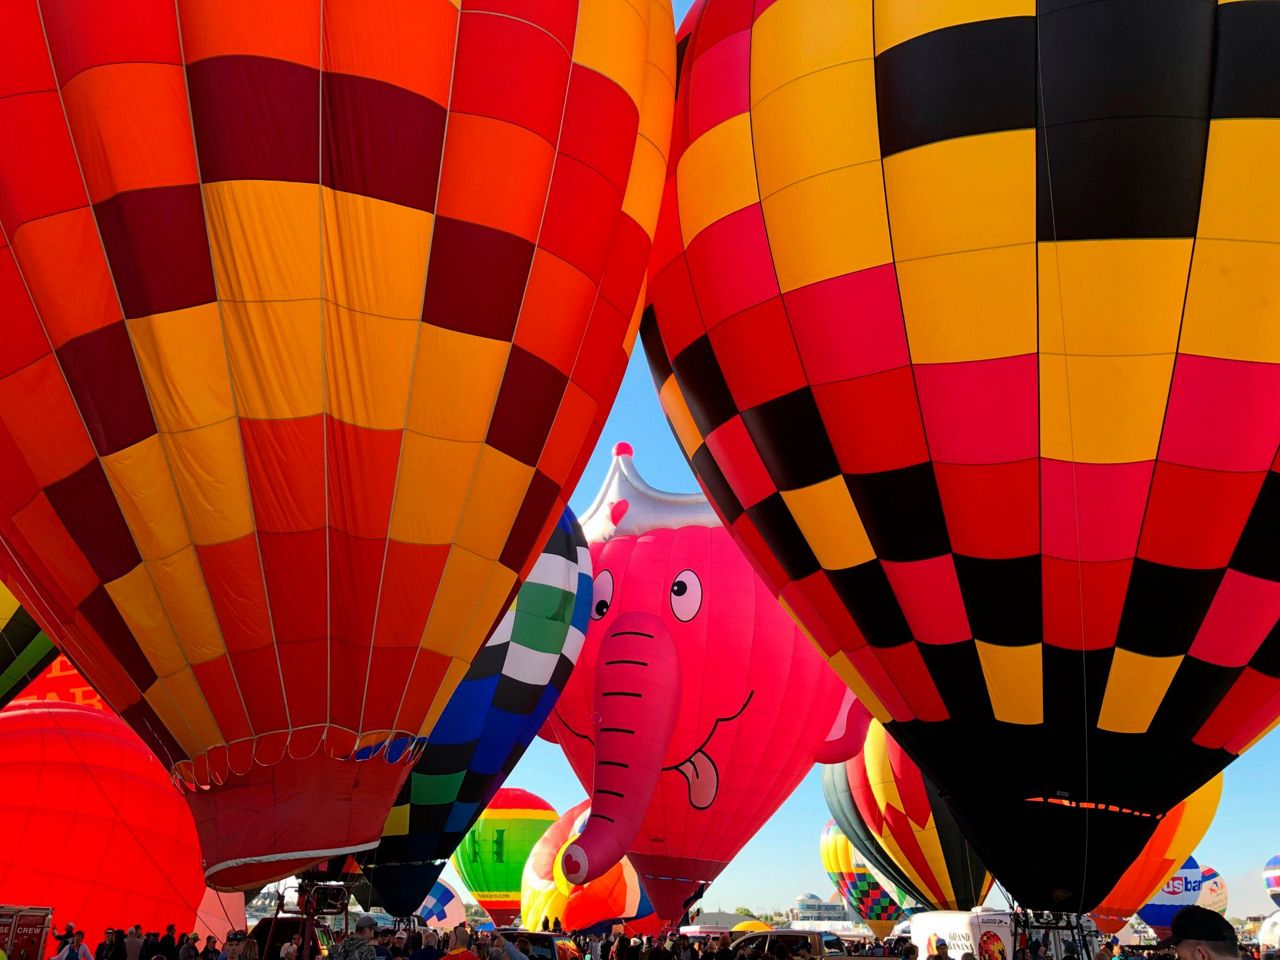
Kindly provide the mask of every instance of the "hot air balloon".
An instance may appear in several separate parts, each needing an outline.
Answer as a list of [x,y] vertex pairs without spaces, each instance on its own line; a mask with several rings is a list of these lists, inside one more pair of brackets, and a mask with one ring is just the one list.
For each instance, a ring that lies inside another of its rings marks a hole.
[[580,835],[590,814],[590,800],[584,800],[569,810],[550,826],[535,845],[525,864],[521,881],[521,918],[524,929],[539,930],[545,921],[550,927],[558,919],[563,930],[570,932],[585,930],[620,921],[629,935],[638,936],[658,933],[662,924],[646,894],[635,869],[625,857],[600,877],[584,884],[573,884],[566,879],[559,857],[563,849]]
[[582,657],[544,732],[559,743],[583,787],[591,794],[591,815],[580,837],[564,849],[561,866],[570,883],[595,881],[626,855],[638,872],[660,918],[677,920],[799,783],[814,762],[852,755],[844,722],[852,702],[795,625],[772,597],[701,495],[670,494],[653,489],[637,473],[629,444],[618,444],[606,481],[583,522],[595,570],[592,616]]
[[436,880],[418,910],[418,915],[429,927],[450,930],[467,920],[463,900],[449,883]]
[[1212,867],[1202,866],[1202,882],[1200,898],[1196,901],[1197,905],[1224,915],[1227,909],[1229,897],[1228,887],[1224,878]]
[[55,703],[21,703],[0,711],[0,820],[5,826],[5,841],[0,846],[0,903],[52,905],[54,930],[69,922],[92,934],[130,918],[150,931],[172,923],[191,930],[206,891],[201,866],[201,854],[191,813],[163,767],[121,718],[89,707]]
[[508,925],[520,915],[520,886],[524,866],[536,842],[557,818],[556,812],[545,800],[523,789],[504,787],[497,791],[474,825],[466,834],[452,858],[452,863],[474,898],[498,926]]
[[59,655],[53,643],[7,588],[0,584],[0,708],[12,701],[43,673]]
[[360,858],[382,905],[394,916],[406,916],[415,911],[446,862],[535,737],[568,678],[581,649],[589,615],[591,592],[590,557],[582,531],[571,511],[566,509],[512,606],[492,634],[453,695],[391,810],[379,846]]
[[[828,4],[701,0],[684,22],[668,187],[654,249],[643,343],[673,432],[727,527],[842,677],[946,795],[982,860],[1025,908],[1081,912],[1097,904],[1140,850],[1163,815],[1265,733],[1280,718],[1280,663],[1273,629],[1280,609],[1280,239],[1280,188],[1273,171],[1280,104],[1267,77],[1280,6],[1266,3],[923,3],[907,0]],[[1161,776],[1131,776],[1137,754]]]
[[1213,819],[1222,793],[1223,777],[1219,774],[1175,807],[1162,819],[1139,855],[1130,865],[1112,890],[1090,915],[1099,930],[1107,934],[1117,934],[1135,913],[1168,881],[1203,838]]
[[1280,908],[1280,855],[1275,855],[1267,862],[1263,870],[1263,880],[1266,891],[1275,904]]
[[1202,886],[1202,872],[1194,857],[1189,857],[1181,868],[1177,870],[1138,912],[1138,916],[1151,928],[1159,939],[1169,937],[1170,925],[1175,915],[1185,907],[1196,903],[1200,895]]
[[12,0],[0,45],[0,125],[10,146],[0,157],[0,453],[0,553],[9,554],[34,613],[108,701],[187,785],[213,885],[248,887],[377,843],[387,812],[419,749],[559,517],[610,408],[633,341],[669,135],[674,59],[669,0],[474,9],[440,1],[370,6],[358,0],[289,0],[264,17],[260,3],[136,0],[85,7],[62,0]]
[[[867,735],[874,717],[859,703],[853,709],[851,727],[856,731],[857,751],[847,763],[823,765],[822,781],[824,797],[834,821],[881,882],[908,912],[918,909],[940,909],[913,880],[910,872],[899,865],[879,837],[886,822],[876,811],[874,799],[861,792],[862,806],[854,798],[852,782],[864,783],[865,779]],[[896,757],[903,771],[910,772],[909,780],[914,783],[918,777],[924,783],[926,794],[944,810],[943,822],[954,823],[944,800],[938,797],[937,791],[916,767],[913,772],[908,758],[900,754]],[[953,848],[956,843],[964,844],[958,854],[952,853],[952,863],[966,870],[966,863],[976,858],[962,837],[949,828],[947,834]],[[960,879],[960,889],[964,888],[967,882]]]
[[867,856],[870,865],[883,870],[890,885],[914,900],[935,910],[968,910],[983,903],[994,881],[980,861],[938,790],[879,723],[858,704],[856,726],[867,731],[858,753],[844,764],[824,768],[823,786],[828,806],[841,831]]
[[906,917],[901,907],[858,857],[852,844],[836,825],[833,820],[829,820],[820,837],[820,852],[823,866],[846,905],[855,911],[868,925],[876,937],[882,939],[890,934],[894,926]]

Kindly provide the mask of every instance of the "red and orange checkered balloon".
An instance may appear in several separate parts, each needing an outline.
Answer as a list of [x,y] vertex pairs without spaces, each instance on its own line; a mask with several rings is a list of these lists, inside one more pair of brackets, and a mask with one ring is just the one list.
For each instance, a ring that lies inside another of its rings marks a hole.
[[407,764],[348,760],[412,756],[556,523],[613,401],[635,334],[668,144],[675,63],[669,0],[515,3],[505,0],[278,0],[2,1],[0,66],[0,542],[18,570],[12,586],[111,704],[192,787],[211,883],[255,886],[315,859],[374,844]]
[[679,81],[668,186],[651,269],[652,316],[641,332],[671,427],[725,523],[838,671],[950,799],[985,864],[1028,908],[1085,911],[1105,895],[1164,813],[1272,727],[1280,714],[1280,229],[1280,94],[1273,51],[1280,38],[1280,4],[1262,2],[999,0],[700,0],[678,37]]

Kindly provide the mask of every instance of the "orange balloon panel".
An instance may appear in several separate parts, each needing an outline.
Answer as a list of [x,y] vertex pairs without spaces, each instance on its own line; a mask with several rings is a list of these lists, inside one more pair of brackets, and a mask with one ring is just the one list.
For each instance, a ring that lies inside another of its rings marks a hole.
[[101,693],[189,785],[214,885],[255,886],[313,860],[373,844],[408,763],[351,764],[349,758],[410,759],[512,595],[563,508],[611,405],[633,343],[669,134],[675,58],[669,0],[518,5],[291,0],[286,3],[132,0],[86,6],[65,0],[4,0],[0,124],[17,148],[0,155],[0,541],[16,561],[22,594]]
[[1206,833],[1216,812],[1223,788],[1223,775],[1219,774],[1190,796],[1173,808],[1159,824],[1139,855],[1125,872],[1110,893],[1091,914],[1099,929],[1108,934],[1119,932],[1138,909],[1149,902],[1152,897],[1191,855]]

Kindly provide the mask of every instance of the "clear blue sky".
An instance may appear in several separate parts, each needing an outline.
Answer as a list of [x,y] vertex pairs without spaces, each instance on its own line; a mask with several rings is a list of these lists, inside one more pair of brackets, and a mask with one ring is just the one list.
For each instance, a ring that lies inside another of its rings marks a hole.
[[[798,894],[811,891],[825,898],[833,891],[818,858],[818,835],[828,817],[817,771],[810,774],[710,888],[703,902],[708,909],[748,906],[761,911],[787,907]],[[1272,854],[1280,853],[1280,828],[1276,827],[1280,805],[1280,734],[1278,730],[1229,768],[1223,798],[1213,826],[1195,856],[1218,869],[1230,887],[1230,914],[1237,916],[1270,912],[1273,908],[1262,887],[1261,867]],[[634,445],[636,463],[646,480],[658,488],[674,492],[697,491],[697,486],[663,418],[639,342],[611,415],[570,506],[581,512],[589,505],[601,485],[616,441],[625,440]],[[562,812],[586,796],[559,749],[537,739],[507,782],[540,795]],[[1134,775],[1144,775],[1140,755],[1134,755]],[[451,867],[444,878],[463,890]]]

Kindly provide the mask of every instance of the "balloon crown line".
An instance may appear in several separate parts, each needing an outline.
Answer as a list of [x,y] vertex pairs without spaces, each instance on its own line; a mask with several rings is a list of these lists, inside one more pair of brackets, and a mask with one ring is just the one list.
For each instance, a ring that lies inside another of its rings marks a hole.
[[578,519],[588,542],[599,542],[618,536],[635,536],[654,530],[685,526],[720,527],[723,523],[702,493],[681,494],[658,490],[644,480],[634,463],[634,451],[630,443],[620,442],[614,445],[612,462],[600,490],[592,504]]

